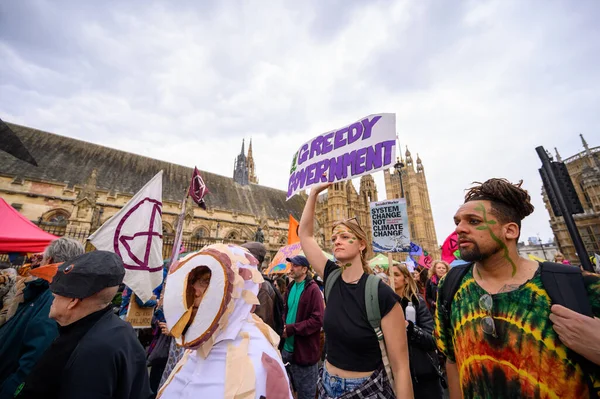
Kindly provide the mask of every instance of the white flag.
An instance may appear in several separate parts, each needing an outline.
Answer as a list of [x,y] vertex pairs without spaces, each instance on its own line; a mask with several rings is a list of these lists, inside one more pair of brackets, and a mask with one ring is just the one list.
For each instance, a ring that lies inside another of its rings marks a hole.
[[162,232],[162,179],[163,171],[161,170],[117,213],[107,221],[95,232],[88,238],[97,249],[111,251],[120,256],[124,264],[125,270],[124,283],[134,291],[136,296],[145,302],[151,299],[153,289],[162,283],[162,270],[163,260],[162,251],[163,247]]

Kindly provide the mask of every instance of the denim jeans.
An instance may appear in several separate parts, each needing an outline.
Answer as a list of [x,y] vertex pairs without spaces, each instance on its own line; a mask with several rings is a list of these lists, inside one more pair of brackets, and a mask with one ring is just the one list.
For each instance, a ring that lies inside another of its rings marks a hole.
[[284,350],[281,350],[283,363],[290,363],[289,370],[291,374],[293,385],[297,393],[297,399],[315,399],[316,388],[318,377],[318,364],[306,366],[301,366],[293,363],[293,354]]
[[346,393],[350,392],[356,389],[365,383],[370,377],[354,378],[342,378],[337,376],[333,376],[329,374],[327,370],[325,365],[323,366],[322,377],[323,387],[328,397],[336,398],[340,397]]

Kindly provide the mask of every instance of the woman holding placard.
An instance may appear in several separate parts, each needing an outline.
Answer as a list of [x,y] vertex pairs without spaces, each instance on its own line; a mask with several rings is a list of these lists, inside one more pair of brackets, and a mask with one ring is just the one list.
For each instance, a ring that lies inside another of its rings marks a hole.
[[[324,318],[324,328],[326,335],[327,355],[318,384],[319,397],[327,399],[342,397],[347,398],[362,397],[378,391],[385,397],[413,398],[413,393],[409,367],[406,331],[396,327],[405,324],[404,314],[398,302],[399,298],[392,289],[373,275],[365,260],[367,249],[367,236],[355,218],[334,222],[331,239],[337,264],[327,259],[313,236],[314,213],[318,194],[332,184],[322,184],[311,189],[300,223],[299,234],[303,251],[316,272],[324,280],[327,305]],[[374,310],[373,302],[365,298],[377,298],[379,314]]]

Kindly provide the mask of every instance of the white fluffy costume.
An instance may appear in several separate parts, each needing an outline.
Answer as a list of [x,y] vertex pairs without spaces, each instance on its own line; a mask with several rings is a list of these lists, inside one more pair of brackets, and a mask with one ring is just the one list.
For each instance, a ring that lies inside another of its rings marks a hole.
[[[174,265],[169,272],[163,306],[168,327],[176,339],[177,344],[189,348],[176,366],[159,393],[158,399],[186,399],[190,398],[213,399],[269,399],[292,398],[286,373],[277,348],[279,336],[259,318],[251,313],[254,305],[258,304],[257,294],[263,279],[257,268],[258,261],[244,248],[232,245],[214,244],[187,256]],[[192,313],[192,305],[187,298],[188,277],[191,271],[203,265],[211,270],[211,278],[194,319],[189,323]]]

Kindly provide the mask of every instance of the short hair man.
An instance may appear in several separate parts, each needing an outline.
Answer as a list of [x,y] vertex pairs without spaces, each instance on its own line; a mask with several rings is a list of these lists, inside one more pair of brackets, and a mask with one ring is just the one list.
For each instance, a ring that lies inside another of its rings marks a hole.
[[[600,383],[599,369],[583,371],[585,361],[561,340],[550,319],[552,302],[542,281],[539,263],[518,256],[517,246],[522,220],[534,211],[527,192],[518,184],[512,184],[504,179],[491,179],[472,188],[465,195],[465,202],[454,215],[461,259],[472,263],[464,268],[452,268],[439,284],[435,333],[439,349],[447,356],[447,372],[451,398],[552,397],[585,398],[594,396],[592,386]],[[600,316],[600,278],[591,276],[584,280],[592,309],[596,317]],[[445,284],[462,271],[466,271],[453,298],[442,298]],[[447,301],[451,304],[450,313],[446,307]]]
[[299,255],[292,258],[285,259],[292,264],[289,275],[292,280],[288,288],[284,301],[284,315],[285,325],[283,335],[285,339],[282,352],[283,362],[292,364],[290,368],[293,386],[297,393],[299,399],[311,399],[315,397],[316,387],[318,376],[318,362],[320,358],[320,332],[323,325],[323,318],[324,310],[323,297],[318,286],[308,273],[311,266],[306,257]]
[[49,316],[60,325],[59,336],[48,349],[26,380],[17,398],[105,398],[126,399],[148,398],[151,394],[147,372],[145,351],[139,342],[131,326],[113,314],[111,302],[125,273],[121,259],[111,251],[93,251],[59,265],[50,286],[54,299]]
[[[22,280],[15,283],[16,291],[12,298],[6,298],[3,304],[2,313],[6,312],[6,322],[0,327],[0,350],[2,361],[0,361],[0,399],[13,398],[15,392],[58,334],[56,322],[48,318],[53,299],[48,282],[42,279],[33,277],[24,279],[17,277]],[[63,262],[80,255],[84,253],[83,245],[79,242],[70,238],[63,237],[53,241],[46,247],[42,261],[42,265],[58,262]]]

